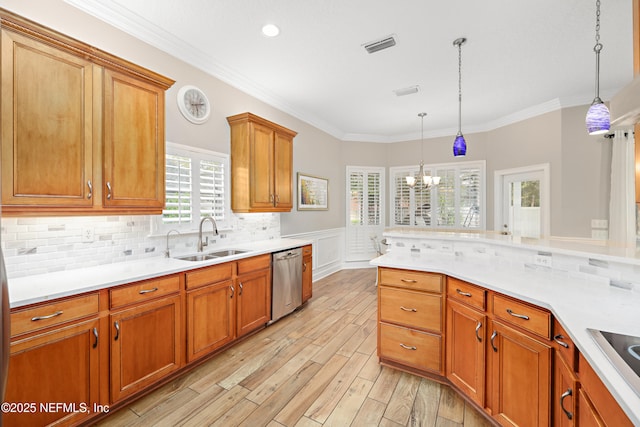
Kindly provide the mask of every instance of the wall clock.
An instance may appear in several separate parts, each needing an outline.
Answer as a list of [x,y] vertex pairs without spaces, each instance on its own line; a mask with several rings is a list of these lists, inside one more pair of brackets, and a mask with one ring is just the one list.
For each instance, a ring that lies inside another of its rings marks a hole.
[[195,86],[185,85],[179,89],[177,96],[177,102],[180,111],[186,119],[195,124],[201,124],[207,121],[210,115],[211,109],[210,104],[204,92]]

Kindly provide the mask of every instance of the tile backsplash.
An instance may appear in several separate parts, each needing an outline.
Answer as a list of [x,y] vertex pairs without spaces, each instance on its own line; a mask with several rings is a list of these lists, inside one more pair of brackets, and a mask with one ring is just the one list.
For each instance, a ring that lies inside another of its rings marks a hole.
[[[1,226],[1,240],[8,277],[13,278],[64,270],[69,270],[86,267],[152,257],[163,256],[167,243],[166,233],[154,233],[154,226],[159,216],[142,215],[136,216],[47,217],[27,218],[2,217]],[[209,236],[210,247],[226,247],[236,244],[272,239],[280,237],[280,215],[276,213],[265,214],[232,214],[229,222],[220,228],[218,237],[211,238],[211,224],[205,224],[205,235]],[[169,240],[171,253],[190,252],[195,251],[197,239],[197,229],[179,234],[172,233]]]

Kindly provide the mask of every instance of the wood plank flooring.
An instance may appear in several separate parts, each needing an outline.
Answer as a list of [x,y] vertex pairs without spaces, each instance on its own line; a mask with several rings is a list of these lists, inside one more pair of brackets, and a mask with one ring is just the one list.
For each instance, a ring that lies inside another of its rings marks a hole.
[[313,298],[301,309],[211,359],[187,374],[111,415],[101,422],[99,426],[266,426],[270,427],[293,426],[305,427],[332,426],[458,426],[473,427],[490,425],[479,413],[447,386],[379,365],[376,352],[377,297],[375,283],[376,269],[341,271],[314,283]]

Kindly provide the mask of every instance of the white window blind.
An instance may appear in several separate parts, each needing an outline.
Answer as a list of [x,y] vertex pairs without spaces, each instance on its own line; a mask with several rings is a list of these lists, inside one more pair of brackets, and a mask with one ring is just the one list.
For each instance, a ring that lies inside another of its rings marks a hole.
[[425,187],[418,183],[413,190],[406,183],[406,176],[411,175],[415,176],[418,172],[418,166],[390,168],[392,199],[394,203],[393,219],[392,226],[415,226],[435,228],[466,228],[485,229],[484,207],[485,161],[450,164],[425,165],[425,174],[440,177],[440,182],[438,186]]
[[183,225],[191,228],[200,221],[201,217],[212,216],[219,224],[228,218],[227,182],[228,156],[223,154],[168,143],[166,158],[166,203],[161,222],[168,225]]
[[347,261],[356,261],[369,260],[377,255],[375,241],[380,241],[384,225],[384,168],[351,167],[347,166],[347,216],[346,257]]

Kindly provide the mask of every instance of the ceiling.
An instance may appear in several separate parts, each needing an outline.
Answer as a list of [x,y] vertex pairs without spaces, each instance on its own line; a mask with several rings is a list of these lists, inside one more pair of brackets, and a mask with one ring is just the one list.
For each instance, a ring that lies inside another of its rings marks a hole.
[[[458,122],[458,51],[452,42],[459,37],[468,38],[462,49],[462,133],[484,131],[566,106],[589,104],[594,97],[595,63],[595,0],[538,0],[534,1],[494,0],[402,1],[364,0],[180,0],[66,0],[73,5],[193,65],[267,103],[317,127],[342,140],[393,142],[420,138],[420,112],[425,112],[424,137],[456,135]],[[601,13],[601,52],[600,95],[605,102],[632,79],[632,0],[602,0]],[[393,34],[397,45],[369,55],[362,45]],[[279,37],[267,38],[260,33],[265,23],[277,24],[281,31]],[[399,97],[393,91],[417,84],[421,90],[415,94]],[[208,94],[214,105],[216,94]]]

